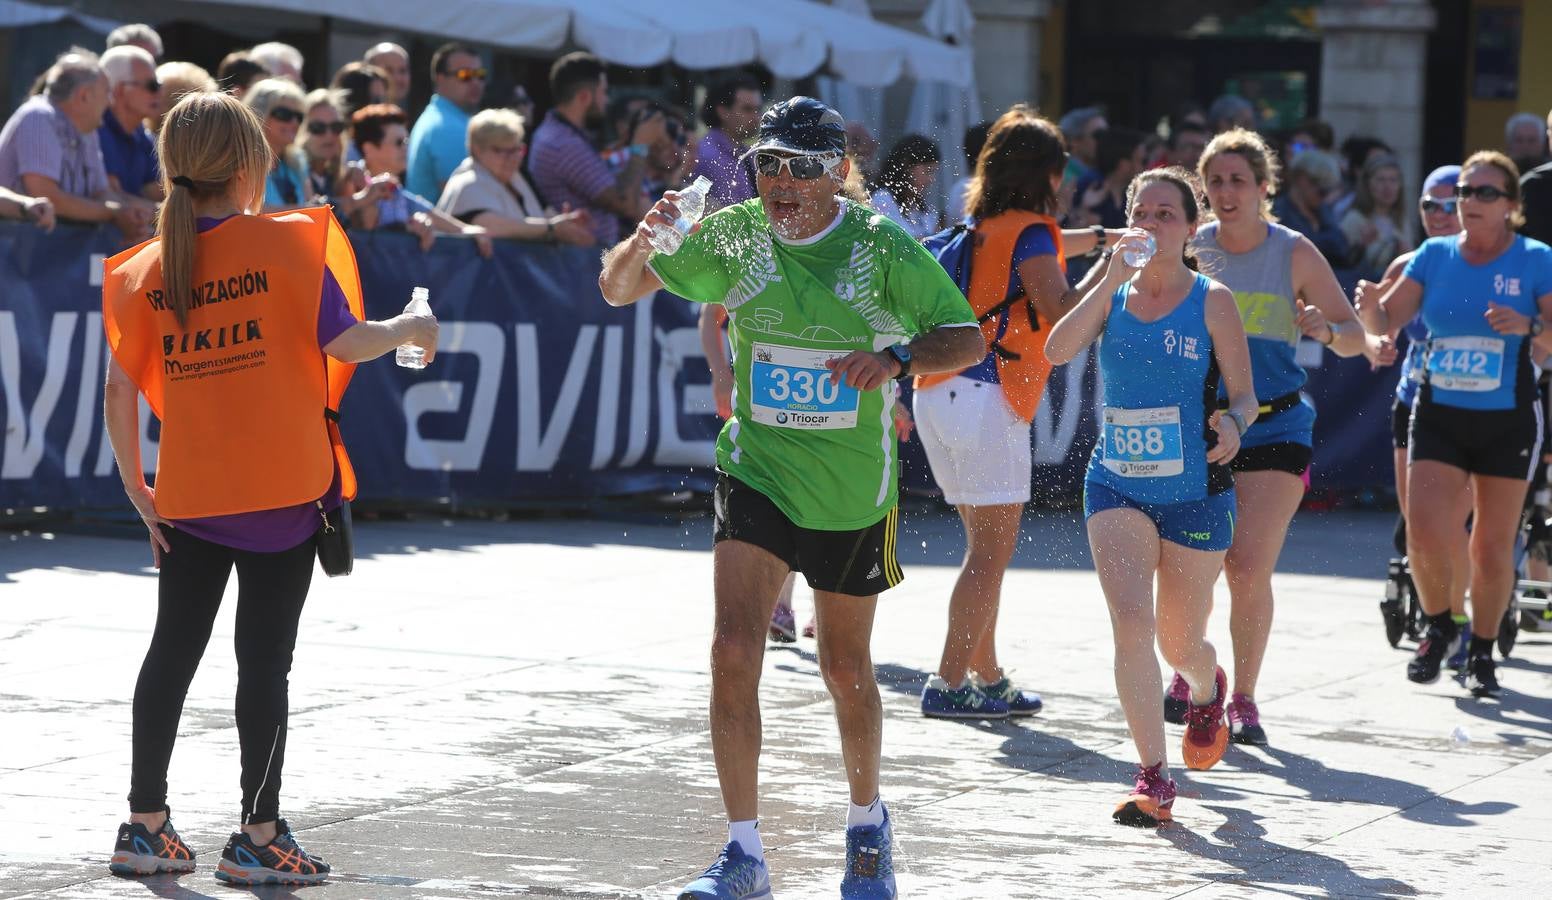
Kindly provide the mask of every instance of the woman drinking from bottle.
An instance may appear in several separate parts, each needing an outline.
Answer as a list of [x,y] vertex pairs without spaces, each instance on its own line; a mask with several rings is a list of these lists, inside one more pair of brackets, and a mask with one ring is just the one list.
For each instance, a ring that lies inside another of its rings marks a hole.
[[[1230,737],[1223,716],[1230,686],[1205,633],[1214,585],[1235,532],[1235,485],[1229,466],[1258,413],[1244,328],[1230,290],[1198,272],[1186,246],[1196,231],[1201,211],[1192,175],[1181,168],[1144,171],[1129,187],[1127,207],[1132,230],[1101,257],[1102,279],[1051,331],[1044,350],[1054,365],[1066,364],[1098,338],[1102,384],[1103,430],[1087,469],[1084,497],[1088,539],[1112,619],[1117,690],[1140,760],[1133,790],[1112,813],[1117,822],[1150,827],[1171,821],[1176,786],[1169,775],[1155,643],[1188,686],[1183,760],[1192,769],[1208,769],[1221,759]],[[1217,409],[1220,384],[1230,399],[1226,411]]]

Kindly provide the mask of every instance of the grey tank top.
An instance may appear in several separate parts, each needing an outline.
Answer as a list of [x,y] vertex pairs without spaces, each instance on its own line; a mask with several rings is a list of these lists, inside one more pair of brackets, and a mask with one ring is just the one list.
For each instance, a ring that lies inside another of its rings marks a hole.
[[1301,389],[1307,376],[1295,359],[1300,336],[1291,270],[1292,253],[1300,238],[1299,233],[1275,223],[1267,223],[1268,238],[1250,252],[1232,254],[1223,250],[1217,239],[1218,223],[1213,222],[1201,227],[1193,244],[1203,273],[1228,287],[1234,295],[1248,339],[1256,395],[1264,402]]

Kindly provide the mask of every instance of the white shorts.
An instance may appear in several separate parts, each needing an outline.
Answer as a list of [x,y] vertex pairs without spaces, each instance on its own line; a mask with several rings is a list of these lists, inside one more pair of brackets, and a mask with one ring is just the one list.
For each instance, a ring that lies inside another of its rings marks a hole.
[[1000,385],[957,376],[951,380],[915,393],[913,406],[916,426],[935,479],[948,503],[955,505],[985,506],[1027,503],[1031,497],[1032,455],[1030,425],[1017,416],[1006,401]]

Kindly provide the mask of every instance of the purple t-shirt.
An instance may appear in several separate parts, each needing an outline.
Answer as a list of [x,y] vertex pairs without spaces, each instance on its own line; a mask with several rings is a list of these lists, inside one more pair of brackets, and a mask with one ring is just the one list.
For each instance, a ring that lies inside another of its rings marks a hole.
[[712,183],[710,194],[711,205],[720,208],[740,203],[753,198],[756,194],[751,167],[741,158],[740,149],[722,129],[713,129],[699,142],[697,162],[693,175],[707,177]]
[[[313,503],[232,515],[176,520],[174,526],[195,537],[240,550],[265,553],[285,551],[297,546],[316,532],[321,523],[319,511]],[[320,349],[358,322],[349,308],[348,301],[333,274],[325,269],[317,322],[317,339]],[[325,509],[332,510],[341,506],[342,496],[339,472],[336,465],[333,481],[322,499]],[[202,232],[214,228],[226,219],[199,218],[196,227]]]
[[615,177],[586,134],[552,109],[531,137],[528,163],[533,185],[551,206],[562,208],[568,203],[573,210],[589,210],[592,233],[601,246],[610,247],[619,240],[619,220],[613,211],[593,205],[594,198],[615,185]]

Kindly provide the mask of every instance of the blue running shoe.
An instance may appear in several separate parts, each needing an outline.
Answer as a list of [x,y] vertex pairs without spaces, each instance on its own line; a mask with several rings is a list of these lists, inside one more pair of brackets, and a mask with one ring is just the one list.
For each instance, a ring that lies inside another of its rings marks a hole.
[[1007,675],[996,681],[986,682],[974,675],[972,681],[983,693],[994,699],[999,699],[1007,704],[1010,716],[1019,717],[1035,715],[1043,709],[1043,701],[1038,693],[1020,689],[1013,684]]
[[941,676],[934,674],[924,687],[921,699],[921,708],[923,716],[931,718],[950,719],[1006,719],[1010,713],[1008,703],[1001,699],[990,696],[969,680],[960,688],[950,688]]
[[1458,645],[1446,662],[1446,667],[1454,671],[1461,672],[1466,669],[1469,656],[1471,631],[1469,625],[1460,628]]
[[684,887],[678,895],[679,900],[769,900],[772,896],[767,865],[764,861],[747,855],[737,842],[730,841],[725,845],[717,859],[696,879]]
[[886,807],[883,825],[848,828],[846,836],[847,846],[846,871],[841,884],[841,897],[845,900],[895,900],[897,893],[892,857],[892,828]]

